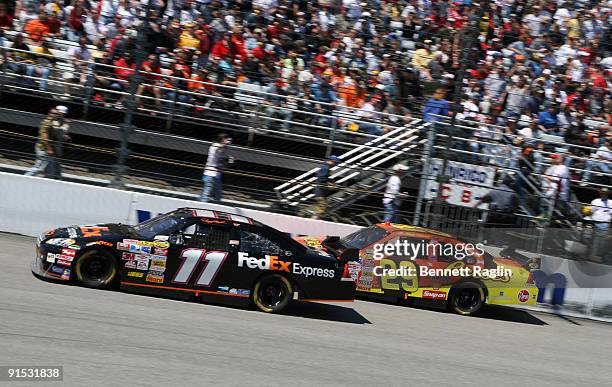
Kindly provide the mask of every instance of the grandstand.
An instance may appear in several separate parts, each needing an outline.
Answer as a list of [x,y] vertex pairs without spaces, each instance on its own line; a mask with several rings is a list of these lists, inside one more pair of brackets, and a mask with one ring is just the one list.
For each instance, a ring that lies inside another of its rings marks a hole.
[[[609,9],[605,2],[485,1],[342,1],[164,2],[152,1],[140,9],[125,1],[65,1],[0,3],[2,60],[0,70],[0,169],[22,174],[33,164],[37,127],[49,108],[62,103],[69,108],[71,141],[64,143],[64,179],[193,199],[198,198],[206,152],[217,133],[227,132],[235,139],[229,151],[237,161],[224,173],[225,202],[309,216],[316,170],[331,153],[343,159],[333,172],[334,192],[329,199],[329,219],[363,225],[379,222],[382,217],[381,195],[391,166],[400,162],[410,167],[403,179],[409,197],[401,207],[404,222],[449,228],[469,236],[469,225],[483,218],[482,210],[473,210],[460,203],[446,203],[440,211],[436,190],[442,165],[469,165],[479,171],[492,171],[495,180],[509,173],[525,185],[520,214],[527,229],[542,223],[537,203],[547,200],[541,189],[553,154],[563,153],[571,174],[570,196],[564,209],[552,202],[543,218],[573,230],[582,219],[581,207],[598,196],[597,189],[610,186],[609,152],[605,146],[612,120]],[[483,193],[493,185],[451,179],[444,182]],[[445,100],[430,96],[438,89],[446,90]],[[448,114],[432,108],[444,103],[448,102]],[[449,221],[443,226],[433,213],[442,214]],[[533,156],[525,160],[526,147]]]

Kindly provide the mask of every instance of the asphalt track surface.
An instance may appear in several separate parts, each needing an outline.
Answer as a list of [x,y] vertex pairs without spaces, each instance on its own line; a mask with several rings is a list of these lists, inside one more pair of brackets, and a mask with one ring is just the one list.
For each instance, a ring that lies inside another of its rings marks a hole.
[[13,385],[114,386],[206,386],[212,385],[249,386],[301,385],[316,386],[332,385],[475,386],[561,385],[608,386],[612,378],[612,325],[580,319],[572,319],[505,308],[490,308],[480,317],[464,317],[433,309],[400,306],[366,301],[338,304],[299,303],[285,315],[271,315],[249,310],[144,296],[114,291],[103,291],[41,281],[31,275],[29,265],[34,253],[34,238],[0,233],[0,365],[23,366],[64,366],[64,382],[20,382]]

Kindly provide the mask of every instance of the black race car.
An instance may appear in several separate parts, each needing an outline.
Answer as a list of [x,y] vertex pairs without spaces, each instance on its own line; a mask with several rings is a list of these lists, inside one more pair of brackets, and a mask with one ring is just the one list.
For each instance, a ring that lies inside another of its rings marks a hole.
[[355,293],[355,283],[348,273],[348,259],[310,248],[299,243],[286,234],[243,216],[202,209],[182,208],[133,226],[118,224],[104,224],[89,226],[74,226],[56,229],[43,234],[38,238],[36,259],[32,264],[32,272],[39,277],[75,282],[86,287],[105,288],[116,286],[129,291],[179,298],[198,298],[206,301],[237,305],[253,304],[263,312],[280,312],[295,298],[307,301],[321,300],[352,301]]

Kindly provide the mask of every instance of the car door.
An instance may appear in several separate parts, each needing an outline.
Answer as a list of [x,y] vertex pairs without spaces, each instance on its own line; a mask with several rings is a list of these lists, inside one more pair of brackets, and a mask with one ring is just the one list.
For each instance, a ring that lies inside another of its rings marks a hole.
[[290,265],[295,258],[284,241],[263,229],[249,225],[241,225],[238,256],[238,271],[246,278],[253,280],[260,275],[265,270],[277,271],[281,273],[290,274]]
[[205,224],[200,221],[196,222],[178,230],[169,237],[169,247],[167,253],[167,275],[163,280],[172,286],[215,291],[220,281],[224,280],[231,273],[236,261],[236,248],[230,243],[233,231],[231,224]]

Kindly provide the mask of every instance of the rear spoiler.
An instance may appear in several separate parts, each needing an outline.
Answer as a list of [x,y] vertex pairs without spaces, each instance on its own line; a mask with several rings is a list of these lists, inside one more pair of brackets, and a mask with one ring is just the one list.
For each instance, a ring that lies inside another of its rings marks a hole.
[[347,248],[340,243],[340,238],[337,236],[329,236],[320,244],[330,252],[334,254],[338,260],[344,263],[351,261],[359,261],[359,249],[353,248]]

